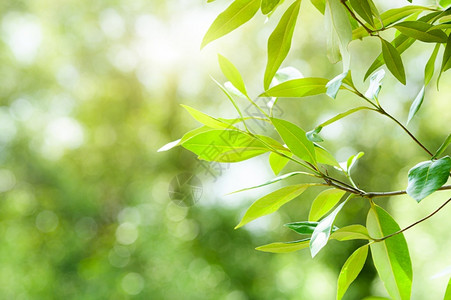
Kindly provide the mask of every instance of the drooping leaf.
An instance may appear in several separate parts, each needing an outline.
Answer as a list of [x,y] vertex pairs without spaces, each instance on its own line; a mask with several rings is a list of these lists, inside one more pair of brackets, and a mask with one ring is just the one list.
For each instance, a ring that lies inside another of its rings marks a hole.
[[440,44],[436,44],[432,53],[425,67],[424,81],[425,87],[429,83],[433,76],[434,71],[435,67],[435,63],[439,48],[440,48]]
[[296,251],[308,248],[309,244],[310,238],[291,242],[278,242],[265,245],[257,247],[256,250],[273,253],[287,253]]
[[335,210],[322,220],[319,223],[316,227],[312,235],[310,243],[310,249],[312,257],[315,257],[320,250],[326,245],[329,239],[330,235],[332,231],[333,224],[337,215],[345,204],[349,198],[343,202],[335,208]]
[[437,150],[432,159],[434,159],[440,156],[446,149],[451,143],[451,135],[450,133],[441,145]]
[[409,113],[407,123],[408,124],[420,108],[423,102],[424,98],[425,91],[425,87],[424,85],[418,94],[415,99],[412,103],[411,108],[410,106]]
[[235,229],[239,228],[252,221],[263,216],[270,214],[276,211],[283,205],[287,203],[303,193],[308,187],[315,184],[299,184],[297,185],[287,186],[273,192],[259,199],[252,204],[246,212],[239,224],[235,228]]
[[365,93],[365,97],[370,98],[368,99],[373,99],[377,98],[379,93],[382,86],[382,80],[385,76],[385,70],[381,69],[375,73],[370,77],[370,83],[368,88],[366,92]]
[[248,97],[245,85],[241,75],[237,68],[226,58],[218,53],[218,61],[221,69],[223,73],[226,77],[233,85],[233,86],[237,89],[244,95]]
[[352,7],[357,13],[357,14],[374,28],[373,12],[369,2],[367,1],[369,0],[351,0],[350,2]]
[[[384,285],[392,299],[399,300],[406,300],[410,299],[412,280],[412,267],[407,244],[403,234],[401,233],[382,241],[373,243],[370,246],[375,267]],[[387,212],[377,205],[372,205],[367,218],[367,226],[370,236],[374,238],[381,238],[400,230],[399,226]]]
[[268,58],[264,78],[264,88],[267,90],[273,78],[289,51],[294,30],[299,12],[301,0],[296,0],[287,10],[282,17],[279,23],[271,35],[268,40]]
[[437,160],[421,162],[408,171],[408,182],[407,193],[418,202],[434,192],[447,182],[451,168],[451,158],[447,156]]
[[348,71],[345,72],[340,74],[327,83],[326,87],[327,89],[326,94],[333,99],[335,99],[338,92],[342,84],[343,79],[348,75]]
[[334,188],[322,191],[320,194],[319,193],[312,203],[308,219],[310,221],[317,221],[326,214],[338,203],[345,193],[345,191]]
[[223,36],[239,27],[250,20],[256,13],[260,7],[261,0],[235,0],[231,5],[216,18],[208,30],[204,37],[202,42],[201,47],[202,48],[211,42]]
[[303,78],[291,80],[282,83],[271,88],[265,92],[260,95],[260,97],[291,97],[295,98],[322,94],[326,92],[326,85],[328,82],[328,80],[323,78],[315,78],[311,77],[309,78]]
[[411,37],[424,42],[435,43],[445,43],[447,39],[447,35],[441,30],[437,29],[430,29],[434,26],[425,22],[417,21],[405,21],[395,25],[394,27],[407,36]]
[[236,162],[245,160],[264,153],[270,151],[262,142],[242,132],[234,130],[211,130],[205,132],[199,133],[181,144],[186,149],[198,155],[199,158],[207,161],[228,162]]
[[[289,161],[289,159],[274,152],[271,152],[269,156],[269,160],[270,166],[273,171],[275,175],[278,175],[281,171],[286,165]],[[286,155],[291,157],[293,155],[290,153]]]
[[271,118],[272,123],[286,144],[293,154],[306,161],[315,164],[316,162],[316,158],[314,146],[312,142],[307,139],[305,131],[296,125],[290,122],[281,119]]
[[447,288],[445,292],[444,300],[451,300],[451,277],[448,283]]
[[369,233],[368,235],[368,230],[364,226],[357,224],[353,225],[351,225],[343,227],[333,233],[330,237],[330,239],[334,239],[340,241],[344,241],[353,240],[357,239],[370,240]]
[[346,261],[343,266],[341,270],[338,278],[337,291],[337,300],[341,300],[350,285],[357,277],[363,268],[364,265],[367,258],[368,252],[368,245],[364,245],[356,250]]
[[281,0],[262,0],[261,3],[261,10],[264,15],[266,15],[270,13],[276,8],[280,1]]
[[385,40],[381,38],[382,51],[383,57],[387,67],[390,71],[402,84],[406,85],[406,77],[404,67],[400,55],[394,46]]
[[[298,234],[305,235],[311,235],[314,231],[318,224],[318,222],[303,221],[301,222],[296,222],[285,224],[283,225],[285,226],[298,233]],[[332,227],[332,232],[336,232],[339,228],[335,226]]]
[[218,129],[230,128],[231,130],[233,127],[233,125],[228,124],[221,121],[195,109],[189,106],[181,104],[181,106],[187,110],[193,118],[200,122],[201,123],[211,128]]

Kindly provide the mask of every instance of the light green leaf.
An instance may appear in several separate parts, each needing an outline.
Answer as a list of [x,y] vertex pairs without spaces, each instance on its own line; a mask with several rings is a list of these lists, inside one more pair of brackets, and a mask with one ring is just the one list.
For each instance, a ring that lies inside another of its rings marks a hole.
[[273,78],[289,51],[294,30],[299,12],[301,0],[296,0],[287,10],[282,17],[278,25],[268,39],[268,58],[264,78],[264,87],[266,91],[268,89]]
[[445,292],[444,300],[451,300],[451,277],[448,283],[447,288]]
[[435,63],[436,59],[440,46],[440,44],[436,44],[432,53],[425,67],[424,81],[425,87],[429,83],[433,76],[434,71],[435,67]]
[[261,10],[264,15],[266,15],[272,12],[278,5],[280,1],[281,0],[262,0],[261,5]]
[[385,70],[381,69],[375,73],[370,77],[370,83],[368,88],[366,92],[365,93],[365,97],[366,97],[370,99],[375,99],[377,98],[382,86],[382,80],[385,76]]
[[271,118],[271,120],[276,129],[286,144],[293,154],[306,161],[315,164],[316,162],[316,158],[314,146],[312,142],[307,139],[305,131],[296,125],[290,122],[281,119]]
[[262,184],[243,189],[229,193],[229,195],[232,194],[257,188],[272,184],[283,180],[294,176],[300,175],[304,175],[316,177],[316,176],[310,173],[299,171],[295,171],[297,172],[293,172],[282,175],[272,179]]
[[357,13],[357,14],[374,28],[373,12],[369,2],[367,1],[369,0],[351,0],[350,2],[352,7]]
[[424,85],[416,97],[411,106],[409,112],[407,123],[408,124],[420,108],[423,102],[424,98],[425,91],[425,87]]
[[[281,171],[286,165],[289,161],[289,159],[274,152],[271,152],[269,156],[269,160],[270,166],[273,171],[275,175],[278,175]],[[290,157],[293,155],[290,153],[286,155]]]
[[[380,242],[372,243],[370,246],[375,267],[388,292],[392,299],[397,300],[406,300],[410,299],[412,282],[412,267],[407,244],[403,234],[401,233]],[[372,205],[367,218],[367,226],[370,236],[374,238],[381,238],[400,230],[399,226],[388,213],[377,205]]]
[[357,224],[353,225],[351,225],[343,227],[333,233],[330,237],[330,239],[334,239],[340,241],[344,241],[353,240],[357,239],[370,240],[370,238],[367,230],[364,226]]
[[273,192],[259,199],[252,204],[246,212],[239,224],[235,228],[235,229],[239,228],[252,221],[263,216],[276,212],[281,206],[287,203],[303,193],[309,186],[316,185],[314,184],[299,184],[297,185],[287,186]]
[[394,46],[385,40],[381,38],[382,52],[384,60],[387,66],[387,67],[390,71],[401,83],[405,85],[406,83],[406,77],[403,64],[400,55]]
[[211,128],[218,129],[222,129],[227,128],[231,129],[235,127],[234,126],[223,122],[218,119],[212,117],[193,108],[189,106],[181,104],[181,106],[187,110],[193,118],[200,122],[201,123]]
[[320,145],[314,144],[315,148],[316,158],[318,163],[324,164],[341,168],[339,164],[332,154],[328,152],[325,148],[321,147]]
[[[298,234],[305,235],[310,235],[312,234],[319,223],[320,222],[315,222],[303,221],[301,222],[296,222],[285,224],[283,225],[285,226],[298,233]],[[332,232],[334,232],[339,229],[338,227],[334,226],[333,225]]]
[[213,129],[211,128],[206,126],[202,126],[202,127],[197,128],[186,133],[182,138],[175,141],[173,141],[163,146],[159,149],[156,151],[159,152],[167,151],[175,147],[180,145],[185,141],[202,132],[209,131]]
[[451,34],[448,38],[447,42],[443,56],[441,69],[440,72],[438,81],[440,80],[441,74],[451,68]]
[[418,202],[434,192],[447,182],[451,168],[451,159],[448,155],[438,160],[421,162],[408,171],[408,182],[407,193]]
[[329,81],[327,79],[310,77],[311,78],[303,78],[291,80],[282,83],[271,88],[265,92],[260,95],[260,97],[302,97],[315,95],[322,94],[326,92],[326,85]]
[[425,22],[417,21],[406,21],[396,24],[394,27],[407,36],[411,37],[424,42],[437,43],[445,43],[447,39],[447,35],[443,31],[436,29],[430,29],[434,26]]
[[320,142],[324,141],[319,134],[319,133],[322,129],[322,127],[320,125],[313,130],[306,133],[306,135],[307,139],[313,142]]
[[337,215],[345,204],[346,204],[349,198],[343,202],[335,208],[335,210],[322,220],[319,223],[315,229],[312,235],[310,243],[310,249],[312,257],[315,257],[320,250],[326,245],[329,239],[330,235],[332,231],[333,224]]
[[345,117],[358,111],[367,109],[372,110],[372,108],[363,106],[361,106],[349,110],[345,112],[338,114],[330,119],[324,122],[317,126],[323,128]]
[[340,200],[345,193],[345,191],[333,188],[329,189],[323,191],[316,197],[311,206],[311,207],[308,219],[310,221],[317,221],[331,210]]
[[235,100],[229,92],[218,82],[212,77],[211,78],[214,82],[223,92],[227,97],[234,107],[236,111],[237,111],[241,118],[242,120],[244,124],[245,120],[242,113]]
[[278,242],[265,245],[256,248],[256,251],[257,250],[265,252],[278,253],[287,253],[296,251],[308,248],[309,244],[310,238],[291,242]]
[[302,73],[297,69],[291,66],[287,66],[289,67],[282,68],[277,71],[271,83],[273,85],[277,85],[284,82],[289,81],[287,80],[299,79],[304,77]]
[[337,300],[341,300],[350,285],[357,277],[363,268],[364,265],[367,258],[368,252],[368,245],[364,245],[356,250],[346,261],[343,266],[341,270],[338,278],[337,291]]
[[239,27],[251,19],[256,13],[260,7],[261,0],[235,0],[231,5],[216,18],[208,30],[204,37],[202,42],[201,47],[202,48],[211,42],[223,36]]
[[173,141],[166,144],[157,150],[157,152],[160,152],[167,151],[179,145],[180,145],[181,138],[177,140]]
[[340,74],[327,83],[326,86],[327,89],[326,94],[330,97],[334,99],[335,99],[338,92],[342,84],[342,82],[347,75],[348,75],[348,71],[345,72]]
[[199,158],[207,161],[228,162],[236,162],[245,160],[257,156],[266,152],[271,151],[262,142],[242,132],[234,130],[212,130],[200,133],[192,137],[181,144],[186,149],[198,155]]
[[218,61],[221,69],[223,73],[226,77],[233,85],[236,89],[238,89],[241,93],[247,97],[249,97],[248,96],[244,82],[241,75],[238,70],[228,59],[223,56],[219,54],[218,55]]
[[432,158],[433,159],[434,159],[440,156],[446,149],[451,143],[451,135],[450,133],[438,149]]
[[347,167],[346,169],[348,174],[350,174],[352,169],[357,162],[364,154],[364,152],[359,152],[358,154],[350,156],[347,161]]
[[325,0],[311,0],[311,2],[318,10],[319,11],[324,15],[325,11],[325,5],[326,7]]
[[446,7],[450,5],[451,5],[451,0],[440,0],[440,2],[439,2],[442,7]]

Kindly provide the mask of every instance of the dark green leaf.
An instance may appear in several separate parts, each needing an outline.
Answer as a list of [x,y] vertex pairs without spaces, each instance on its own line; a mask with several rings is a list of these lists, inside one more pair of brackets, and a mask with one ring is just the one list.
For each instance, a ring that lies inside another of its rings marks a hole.
[[316,158],[314,146],[312,142],[307,139],[305,131],[296,125],[290,122],[281,119],[271,118],[271,120],[276,129],[293,154],[304,160],[314,164],[316,163]]
[[367,0],[351,0],[350,2],[352,7],[357,13],[357,14],[374,28],[373,12],[372,11],[370,4]]
[[418,202],[434,192],[447,182],[451,168],[451,158],[447,156],[438,160],[421,162],[408,171],[408,182],[407,193]]
[[405,85],[406,83],[406,77],[403,64],[400,55],[396,49],[395,47],[385,40],[381,38],[382,52],[384,60],[387,66],[387,67],[390,71],[401,83]]
[[330,239],[334,239],[340,241],[344,241],[353,240],[357,239],[370,240],[370,238],[367,230],[364,226],[357,224],[353,225],[351,225],[343,227],[333,233],[330,237]]
[[426,87],[430,81],[432,79],[435,67],[435,63],[439,48],[440,48],[440,44],[436,44],[436,45],[434,48],[433,52],[430,57],[425,67],[424,82]]
[[265,252],[278,253],[287,253],[296,251],[308,248],[309,244],[310,238],[291,242],[278,242],[265,245],[256,248],[256,251],[257,250]]
[[326,92],[326,84],[328,83],[328,79],[311,77],[309,78],[303,78],[291,80],[282,83],[271,88],[265,92],[260,95],[260,97],[291,97],[295,98],[315,95],[322,94]]
[[[375,267],[388,292],[392,299],[401,300],[406,300],[410,299],[412,280],[412,267],[407,244],[403,234],[401,233],[380,242],[372,243],[370,246]],[[367,218],[367,226],[370,236],[374,238],[381,238],[400,230],[399,226],[387,212],[378,206],[372,205]]]
[[268,40],[268,59],[264,79],[264,86],[265,90],[268,89],[273,78],[288,53],[291,46],[291,42],[300,6],[301,1],[297,0],[289,7],[282,17],[279,23],[271,35]]
[[[269,156],[269,160],[270,166],[273,171],[275,175],[278,175],[281,171],[286,165],[289,161],[289,159],[274,152],[271,152]],[[290,153],[286,155],[290,157],[293,155]]]
[[327,83],[326,86],[327,89],[326,94],[330,97],[334,99],[335,99],[338,92],[342,84],[342,82],[347,75],[348,75],[348,71],[345,72],[340,74]]
[[234,30],[242,25],[251,19],[256,13],[260,7],[261,0],[235,0],[231,5],[216,18],[208,30],[204,37],[202,42],[201,47],[202,48],[210,42],[219,38]]
[[308,219],[310,221],[317,221],[323,217],[326,214],[338,203],[345,193],[345,191],[333,188],[329,189],[323,191],[316,197],[311,206],[311,207]]
[[396,24],[394,27],[407,36],[411,37],[424,42],[437,43],[445,43],[447,39],[447,35],[441,30],[435,29],[430,30],[432,27],[432,25],[425,22],[417,21],[407,21]]
[[266,15],[270,13],[276,8],[280,1],[281,0],[262,0],[261,5],[261,10],[264,15]]
[[441,145],[436,152],[432,158],[433,159],[440,156],[446,149],[451,143],[451,134],[448,135],[448,136]]
[[299,184],[297,185],[287,186],[273,192],[259,199],[252,204],[246,212],[239,224],[235,228],[235,229],[239,228],[252,221],[263,216],[276,212],[281,206],[292,200],[303,193],[309,186],[316,185],[314,184]]
[[350,285],[357,277],[361,271],[365,263],[368,253],[368,245],[364,245],[356,250],[346,261],[343,266],[341,270],[338,278],[337,291],[337,300],[341,300]]
[[411,106],[409,112],[407,123],[408,124],[420,108],[423,102],[425,90],[425,86],[424,85],[416,97]]
[[[314,222],[305,221],[301,222],[296,222],[285,224],[283,225],[302,235],[311,235],[314,231],[318,224],[318,222]],[[333,225],[332,232],[334,232],[339,229],[338,227],[334,226]]]
[[223,73],[226,77],[233,85],[236,89],[238,89],[241,93],[247,97],[247,93],[245,85],[241,75],[238,70],[228,59],[223,56],[219,54],[218,55],[218,59],[220,67]]

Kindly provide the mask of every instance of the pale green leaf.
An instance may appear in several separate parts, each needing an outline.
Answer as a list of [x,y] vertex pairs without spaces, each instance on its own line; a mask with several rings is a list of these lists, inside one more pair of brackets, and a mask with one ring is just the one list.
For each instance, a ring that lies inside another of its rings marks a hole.
[[187,110],[193,118],[200,122],[201,123],[211,128],[217,129],[221,129],[230,128],[230,129],[234,128],[234,126],[223,122],[218,119],[212,117],[193,108],[189,106],[181,104],[181,106]]
[[368,235],[368,230],[364,226],[357,224],[353,225],[351,225],[343,227],[333,233],[330,237],[330,239],[334,239],[338,241],[344,241],[353,240],[357,239],[370,240],[369,233]]
[[[274,152],[271,152],[269,156],[269,160],[270,166],[275,175],[278,175],[281,171],[286,165],[289,161],[289,159]],[[293,155],[290,153],[286,155],[290,157]]]
[[424,76],[424,81],[425,87],[429,83],[433,76],[434,71],[435,67],[435,63],[436,59],[440,46],[440,44],[436,44],[432,53],[425,67]]
[[272,12],[278,5],[281,0],[262,0],[261,5],[261,10],[264,15],[266,15]]
[[390,71],[402,84],[406,85],[406,77],[404,67],[400,55],[394,46],[385,40],[381,38],[382,51],[383,57],[387,67]]
[[424,85],[412,103],[411,108],[410,106],[409,113],[407,123],[407,124],[411,121],[414,116],[418,111],[423,103],[425,91],[425,87]]
[[226,77],[233,85],[233,86],[237,89],[244,95],[248,97],[245,85],[241,75],[237,68],[226,58],[218,53],[218,61],[221,69],[223,73]]
[[326,92],[326,84],[328,83],[328,79],[320,78],[308,77],[310,78],[303,78],[291,80],[282,83],[270,88],[270,89],[260,95],[260,97],[291,97],[295,98],[315,95],[322,94]]
[[340,166],[339,164],[332,154],[324,148],[319,145],[315,144],[314,143],[315,148],[316,158],[318,163],[324,164],[340,168]]
[[343,266],[341,270],[338,278],[337,289],[337,300],[341,300],[350,285],[357,277],[361,271],[364,265],[367,258],[368,252],[368,245],[364,245],[356,250],[346,261]]
[[348,71],[345,72],[340,74],[327,83],[326,87],[327,89],[326,94],[330,97],[334,99],[335,99],[338,92],[341,86],[344,79],[348,74]]
[[437,150],[432,159],[434,159],[440,156],[446,149],[451,143],[451,135],[450,133],[441,145]]
[[350,156],[347,161],[346,169],[348,174],[350,174],[352,169],[357,162],[364,154],[364,152],[359,152],[358,154]]
[[308,248],[309,244],[310,238],[309,238],[301,240],[290,242],[277,242],[257,247],[256,250],[263,251],[263,252],[280,253],[287,253],[296,251]]
[[311,207],[308,219],[310,221],[317,221],[330,211],[340,200],[345,193],[345,191],[333,188],[332,189],[328,189],[321,192],[314,200]]
[[377,98],[382,86],[382,80],[385,76],[385,70],[381,69],[375,73],[370,77],[370,83],[368,88],[366,92],[365,93],[365,97],[371,99],[375,99]]
[[419,21],[404,21],[393,26],[402,33],[408,36],[424,42],[437,43],[445,43],[447,39],[447,35],[442,31],[438,29],[430,29],[434,26],[425,22]]
[[322,129],[322,127],[318,126],[313,130],[306,133],[306,135],[307,139],[313,142],[320,142],[324,141],[319,134],[319,133]]

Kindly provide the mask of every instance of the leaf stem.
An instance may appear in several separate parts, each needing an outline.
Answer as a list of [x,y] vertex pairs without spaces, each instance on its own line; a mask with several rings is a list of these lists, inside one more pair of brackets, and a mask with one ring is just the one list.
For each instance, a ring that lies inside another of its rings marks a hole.
[[360,19],[358,19],[354,12],[353,12],[347,4],[346,1],[348,0],[341,0],[341,2],[345,7],[353,19],[355,19],[367,32],[370,36],[378,35],[377,32],[376,30],[376,32],[367,27]]

